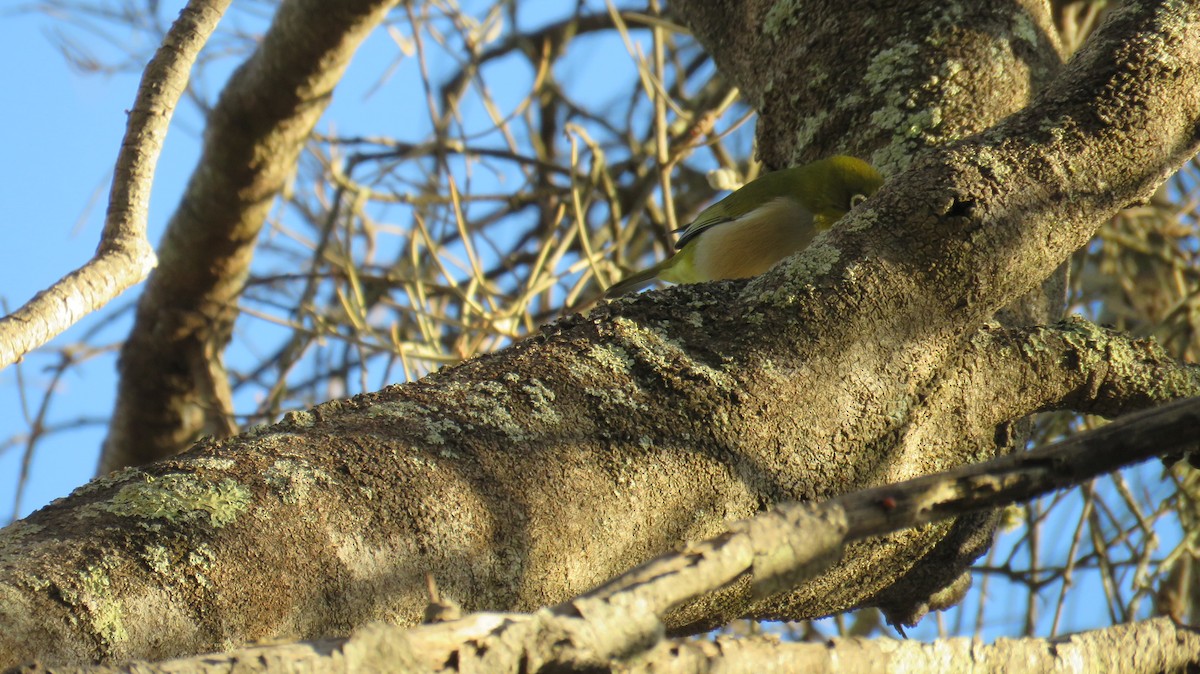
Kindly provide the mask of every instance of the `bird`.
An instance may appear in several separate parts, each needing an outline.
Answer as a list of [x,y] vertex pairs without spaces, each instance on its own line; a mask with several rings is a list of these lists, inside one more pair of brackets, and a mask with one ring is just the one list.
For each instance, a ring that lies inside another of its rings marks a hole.
[[694,221],[679,230],[682,234],[675,244],[677,253],[647,269],[631,274],[608,288],[605,296],[612,298],[637,290],[657,279],[673,283],[690,283],[757,276],[797,251],[807,247],[817,233],[826,230],[850,210],[875,192],[883,182],[882,176],[867,162],[850,156],[836,155],[798,166],[764,174],[703,210]]

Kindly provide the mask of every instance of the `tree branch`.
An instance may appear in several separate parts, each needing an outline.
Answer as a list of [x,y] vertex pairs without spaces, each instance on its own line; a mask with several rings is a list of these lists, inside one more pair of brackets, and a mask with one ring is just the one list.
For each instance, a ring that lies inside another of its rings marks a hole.
[[202,432],[222,438],[235,431],[222,354],[238,312],[237,306],[260,229],[273,202],[294,168],[310,132],[331,100],[332,92],[361,41],[377,25],[397,0],[356,0],[333,5],[317,0],[290,0],[282,4],[257,52],[233,75],[208,119],[203,153],[159,248],[160,266],[150,278],[139,303],[136,322],[121,353],[118,399],[101,459],[100,474],[174,454],[188,446]]
[[[1152,458],[1198,448],[1193,431],[1200,423],[1200,396],[1129,415],[1106,426],[1047,447],[893,485],[852,493],[818,504],[790,503],[755,518],[732,523],[726,533],[651,561],[586,594],[531,615],[479,614],[411,630],[373,625],[343,642],[326,642],[319,650],[296,643],[187,660],[187,671],[205,671],[222,663],[259,662],[264,671],[282,671],[265,665],[303,660],[316,671],[343,671],[384,657],[388,671],[625,671],[632,664],[650,671],[702,671],[727,657],[743,671],[762,671],[765,662],[808,662],[819,671],[859,671],[875,659],[912,665],[956,654],[966,663],[964,650],[986,664],[980,671],[1007,671],[1016,658],[1041,657],[1048,666],[1061,659],[1097,663],[1097,670],[1117,656],[1127,663],[1129,651],[1115,647],[1135,643],[1146,667],[1180,667],[1182,663],[1200,663],[1200,634],[1165,620],[1118,626],[1074,637],[1051,649],[1046,640],[1026,639],[985,646],[964,638],[908,645],[879,640],[834,642],[848,657],[829,657],[831,645],[728,642],[663,641],[665,616],[674,608],[727,585],[747,580],[760,597],[783,591],[831,566],[843,553],[847,542],[1029,499]],[[136,669],[144,673],[184,671],[184,662]],[[115,669],[69,671],[134,671],[127,666]]]
[[167,33],[162,44],[143,73],[133,108],[129,111],[126,130],[114,172],[105,223],[96,254],[88,263],[67,275],[8,316],[0,318],[0,370],[45,343],[142,280],[152,271],[157,260],[146,238],[146,222],[155,167],[177,102],[185,89],[193,62],[229,5],[229,0],[191,0]]
[[1079,317],[1070,317],[1055,325],[1010,329],[985,328],[974,336],[956,372],[947,377],[944,388],[987,392],[971,397],[973,404],[970,414],[982,417],[981,423],[1000,424],[1006,419],[1037,411],[1066,410],[1110,418],[1157,405],[1169,400],[1200,395],[1200,365],[1179,363],[1152,339],[1136,339],[1117,331],[1101,327]]
[[[860,674],[866,672],[916,671],[965,672],[972,674],[1021,674],[1025,672],[1076,671],[1118,671],[1128,674],[1154,674],[1187,670],[1200,662],[1200,634],[1193,628],[1160,618],[1053,638],[1003,639],[989,645],[966,637],[927,642],[836,638],[824,643],[781,642],[771,637],[720,637],[712,641],[688,639],[665,640],[633,662],[610,663],[591,669],[566,667],[557,671],[687,674],[713,672],[801,671],[813,674]],[[290,673],[302,669],[313,674],[334,674],[362,672],[466,672],[468,667],[438,660],[433,654],[447,651],[444,641],[466,641],[468,632],[481,638],[499,625],[528,619],[521,616],[490,614],[471,617],[458,624],[423,627],[421,638],[406,637],[422,647],[435,646],[427,651],[410,651],[403,628],[372,623],[345,640],[252,647],[227,653],[184,658],[154,665],[139,663],[115,667],[23,668],[12,674],[223,674],[235,666],[246,674]],[[487,672],[538,671],[495,668]]]

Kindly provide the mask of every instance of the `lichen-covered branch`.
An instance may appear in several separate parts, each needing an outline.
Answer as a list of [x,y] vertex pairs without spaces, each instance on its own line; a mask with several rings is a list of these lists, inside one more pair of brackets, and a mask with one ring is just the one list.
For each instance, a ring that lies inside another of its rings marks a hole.
[[[670,5],[709,50],[721,71],[762,112],[757,132],[760,157],[770,166],[782,168],[846,150],[864,157],[889,175],[904,167],[926,148],[965,138],[1024,106],[1057,73],[1064,55],[1046,5],[1035,0],[952,4],[907,0],[890,4],[884,13],[870,2],[829,0],[718,0],[674,0]],[[996,79],[985,72],[993,67],[1012,76]]]
[[1057,324],[1014,329],[986,327],[974,336],[961,361],[942,386],[976,393],[962,397],[972,405],[967,414],[984,418],[981,423],[1001,423],[1006,419],[1033,411],[1066,410],[1109,418],[1181,398],[1200,395],[1200,365],[1179,363],[1151,339],[1136,339],[1115,330],[1103,328],[1076,316]]
[[834,639],[827,643],[780,643],[768,638],[733,639],[724,637],[712,642],[694,640],[677,644],[663,644],[650,658],[655,667],[646,671],[686,674],[707,672],[719,667],[722,672],[757,672],[789,669],[817,674],[842,674],[897,671],[936,671],[948,674],[1016,674],[1058,671],[1120,671],[1129,674],[1153,674],[1193,669],[1200,660],[1200,637],[1194,629],[1162,618],[1085,632],[1056,639],[1002,639],[988,645],[977,640],[961,638],[945,639],[930,643],[894,640]]
[[[842,555],[847,542],[1039,496],[1153,457],[1195,448],[1191,432],[1200,422],[1199,396],[1128,416],[1107,426],[1045,448],[884,487],[849,494],[818,504],[788,504],[755,518],[732,523],[724,534],[657,558],[579,597],[531,615],[478,614],[405,632],[396,628],[370,628],[330,650],[342,653],[342,661],[313,659],[318,654],[297,643],[224,656],[256,661],[267,667],[294,657],[324,671],[338,671],[345,661],[364,668],[371,652],[386,651],[394,660],[383,667],[391,671],[591,671],[620,669],[632,661],[652,670],[680,667],[699,654],[712,665],[722,651],[675,642],[664,648],[664,619],[672,608],[745,578],[758,595],[772,595],[825,570]],[[1153,634],[1174,626],[1165,620],[1101,631],[1066,642],[1073,659],[1108,662],[1111,650],[1091,649],[1106,640],[1127,641],[1131,630]],[[921,662],[935,650],[943,656],[964,646],[964,639],[894,649],[882,641],[859,644],[890,662]],[[989,671],[1030,646],[1046,642],[1029,639],[1020,649],[1017,643],[989,647],[975,661]],[[738,642],[755,657],[736,666],[755,672],[761,657],[776,661],[782,646]],[[1200,648],[1155,650],[1160,662],[1200,662]],[[816,651],[786,647],[787,655],[809,659],[837,645],[821,645]],[[844,667],[859,660],[816,660],[817,667]],[[1165,642],[1199,641],[1200,637],[1188,630]],[[156,501],[156,507],[174,511],[180,503]],[[195,672],[226,660],[209,657]],[[175,671],[167,664],[138,671]],[[217,524],[218,507],[205,514]],[[377,642],[377,648],[363,649],[363,642]],[[141,490],[158,493],[158,487],[148,486]]]

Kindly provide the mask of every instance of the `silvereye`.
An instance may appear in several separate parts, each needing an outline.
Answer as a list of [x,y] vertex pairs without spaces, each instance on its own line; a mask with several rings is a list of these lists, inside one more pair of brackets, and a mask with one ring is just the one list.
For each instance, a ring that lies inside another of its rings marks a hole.
[[702,211],[692,223],[683,228],[675,247],[679,252],[646,270],[630,275],[609,288],[605,295],[613,297],[635,290],[655,279],[676,283],[689,283],[756,276],[764,272],[781,260],[807,246],[818,233],[827,229],[856,205],[876,191],[884,181],[878,172],[864,161],[848,156],[833,156],[810,163],[766,174],[749,183]]

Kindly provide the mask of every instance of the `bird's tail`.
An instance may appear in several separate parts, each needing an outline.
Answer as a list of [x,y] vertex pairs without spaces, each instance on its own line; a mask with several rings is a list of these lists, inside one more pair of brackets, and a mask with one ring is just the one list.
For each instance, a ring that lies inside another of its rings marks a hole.
[[614,298],[640,289],[654,280],[660,271],[662,266],[661,263],[645,270],[629,275],[608,288],[605,293],[606,298]]

